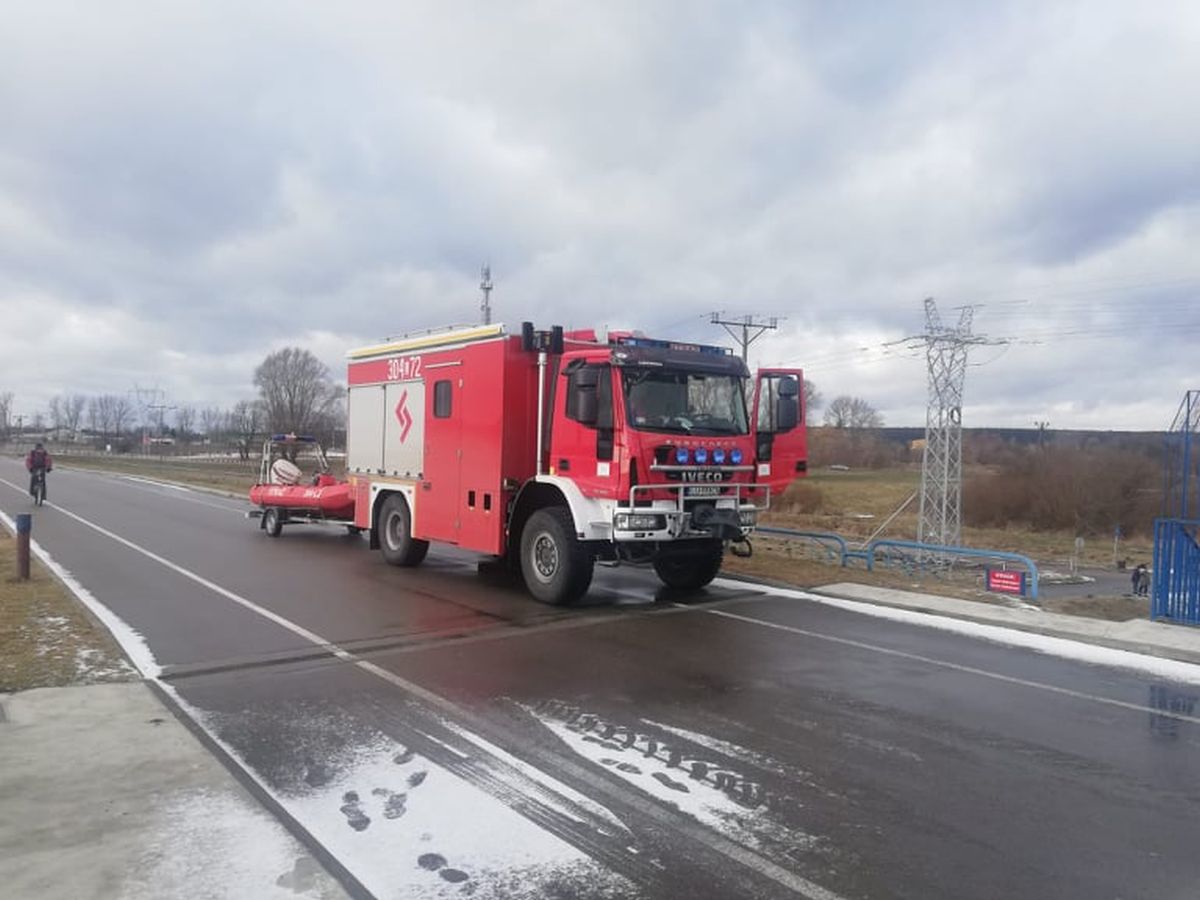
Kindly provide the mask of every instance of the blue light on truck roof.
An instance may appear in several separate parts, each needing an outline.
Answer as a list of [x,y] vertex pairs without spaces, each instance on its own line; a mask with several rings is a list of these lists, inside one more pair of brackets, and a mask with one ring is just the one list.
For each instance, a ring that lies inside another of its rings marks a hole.
[[651,348],[689,352],[695,352],[718,355],[728,355],[732,353],[732,349],[716,346],[677,342],[641,337],[625,337],[619,339],[619,343],[626,346]]

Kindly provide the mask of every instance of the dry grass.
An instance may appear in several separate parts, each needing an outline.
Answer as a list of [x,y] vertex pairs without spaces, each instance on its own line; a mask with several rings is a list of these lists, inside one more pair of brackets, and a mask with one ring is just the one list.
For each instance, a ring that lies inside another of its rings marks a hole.
[[16,539],[6,530],[0,527],[0,693],[33,688],[129,679],[135,674],[106,630],[92,619],[73,596],[34,559],[31,568],[31,580],[17,581]]
[[[764,519],[764,524],[808,530],[837,532],[851,540],[863,540],[870,536],[920,487],[920,471],[915,467],[841,472],[822,469],[792,486]],[[963,528],[962,543],[967,546],[1022,553],[1051,566],[1065,568],[1074,551],[1075,534],[1065,531],[1036,531],[1023,527],[997,528]],[[917,538],[918,500],[914,499],[880,536],[911,540]],[[1086,539],[1079,562],[1083,566],[1113,567],[1112,540]],[[1122,542],[1118,557],[1133,560],[1149,560],[1153,543],[1147,537]]]
[[257,460],[244,461],[228,460],[213,461],[205,460],[179,460],[168,457],[110,456],[63,456],[56,458],[57,465],[171,481],[243,495],[247,493],[257,479],[259,469]]

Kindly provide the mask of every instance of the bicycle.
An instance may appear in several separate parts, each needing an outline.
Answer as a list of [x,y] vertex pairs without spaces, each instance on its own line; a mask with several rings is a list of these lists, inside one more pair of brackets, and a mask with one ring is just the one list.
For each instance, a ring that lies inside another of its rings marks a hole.
[[33,471],[33,476],[30,493],[33,498],[35,506],[43,506],[46,494],[46,473],[44,469],[38,468]]

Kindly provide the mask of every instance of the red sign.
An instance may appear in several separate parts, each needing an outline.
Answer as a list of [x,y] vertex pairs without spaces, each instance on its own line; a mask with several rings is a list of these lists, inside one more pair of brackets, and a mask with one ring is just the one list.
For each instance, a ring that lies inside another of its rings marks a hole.
[[395,414],[401,426],[400,442],[404,443],[410,431],[413,424],[413,419],[406,406],[408,395],[407,391],[404,391],[395,409]]
[[1018,571],[986,569],[986,590],[990,592],[1005,593],[1024,595],[1026,591],[1026,572]]

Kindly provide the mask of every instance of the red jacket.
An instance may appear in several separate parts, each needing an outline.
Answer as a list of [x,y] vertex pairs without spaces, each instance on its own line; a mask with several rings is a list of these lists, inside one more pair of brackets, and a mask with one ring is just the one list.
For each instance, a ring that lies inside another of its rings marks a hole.
[[28,453],[25,462],[27,470],[31,472],[36,468],[40,467],[47,471],[52,470],[52,459],[49,453],[45,449],[39,450],[35,448]]

